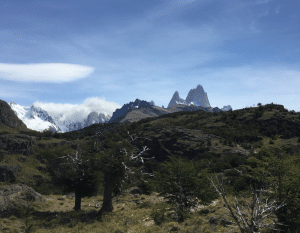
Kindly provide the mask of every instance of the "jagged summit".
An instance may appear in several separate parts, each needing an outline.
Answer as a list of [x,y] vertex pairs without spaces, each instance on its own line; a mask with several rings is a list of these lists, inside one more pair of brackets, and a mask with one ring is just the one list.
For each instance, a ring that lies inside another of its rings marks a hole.
[[207,96],[207,93],[205,93],[203,87],[200,85],[198,85],[195,89],[191,89],[189,92],[187,97],[186,100],[185,99],[187,105],[191,104],[193,102],[194,105],[198,106],[207,107],[211,107]]
[[172,98],[168,106],[168,108],[176,106],[178,104],[186,104],[185,100],[181,98],[180,97],[178,91],[174,91],[176,92],[174,93]]
[[191,104],[198,106],[207,107],[211,107],[207,96],[207,93],[205,93],[203,88],[201,85],[197,85],[197,87],[193,89],[190,90],[186,99],[185,100],[179,97],[179,94],[176,90],[168,106],[168,108],[176,106],[178,104],[192,105]]
[[113,122],[114,120],[115,119],[122,116],[131,109],[134,108],[138,108],[142,107],[153,106],[154,104],[154,102],[152,100],[150,103],[146,101],[137,99],[133,102],[129,102],[128,104],[124,104],[122,108],[120,109],[116,109],[116,110],[111,118],[108,122],[109,123]]

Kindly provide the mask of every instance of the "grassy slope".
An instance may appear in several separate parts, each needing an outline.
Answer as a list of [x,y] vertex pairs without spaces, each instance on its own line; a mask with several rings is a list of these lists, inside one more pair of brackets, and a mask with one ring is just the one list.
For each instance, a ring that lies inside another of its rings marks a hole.
[[[34,224],[31,228],[32,232],[40,228],[38,232],[99,232],[99,228],[104,232],[113,232],[120,228],[124,233],[131,229],[135,232],[147,232],[147,228],[143,227],[144,222],[140,221],[148,217],[150,221],[146,221],[150,225],[154,217],[151,217],[152,209],[160,209],[171,208],[170,205],[158,203],[155,204],[150,201],[157,199],[155,193],[149,196],[143,195],[139,196],[125,195],[121,196],[119,202],[114,199],[114,212],[101,222],[93,220],[91,223],[85,223],[81,222],[81,215],[96,210],[96,208],[86,206],[86,204],[91,204],[96,201],[101,203],[102,195],[83,199],[82,204],[82,211],[78,213],[74,213],[71,209],[74,205],[74,199],[69,199],[60,193],[57,187],[51,186],[49,174],[45,171],[39,171],[36,166],[46,166],[39,161],[35,155],[28,157],[20,155],[8,155],[3,158],[1,164],[10,164],[15,165],[19,164],[22,168],[15,182],[4,182],[0,184],[1,186],[13,183],[24,183],[34,188],[39,192],[46,194],[51,190],[53,194],[48,193],[45,197],[49,199],[45,204],[33,203],[33,209],[25,211],[23,217],[19,218],[15,216],[11,216],[6,218],[2,218],[0,223],[3,227],[3,232],[12,232],[19,224],[19,229],[27,229],[34,220]],[[246,130],[248,123],[254,121],[255,109],[251,109],[239,110],[240,114],[233,122],[228,120],[231,113],[215,114],[199,112],[190,112],[174,113],[161,116],[155,119],[145,119],[134,124],[138,127],[134,130],[131,124],[126,124],[131,134],[138,133],[143,134],[142,128],[148,127],[147,134],[158,134],[160,129],[169,126],[181,126],[186,128],[199,129],[212,133],[221,135],[221,128]],[[178,226],[183,232],[192,231],[197,228],[199,232],[228,232],[228,229],[220,225],[212,225],[207,222],[213,216],[220,217],[227,213],[223,207],[223,201],[219,198],[219,202],[214,206],[207,207],[216,211],[207,215],[201,214],[201,210],[195,214],[191,214],[189,219],[184,222],[179,224],[169,219],[160,226],[154,225],[149,232],[167,232],[173,225]],[[270,148],[274,146],[281,146],[293,144],[298,145],[298,137],[294,137],[286,139],[274,138],[275,135],[265,136],[261,133],[262,140],[255,142],[247,142],[251,147],[247,150],[251,153],[258,153],[262,147]],[[222,141],[218,140],[211,141],[210,149],[220,153],[230,147],[241,148],[241,143],[233,143],[233,145],[224,145],[224,141],[231,141],[222,134]],[[76,133],[75,137],[81,138],[82,142],[91,138],[97,127],[103,127],[103,125],[94,125],[77,132],[64,134],[63,138]],[[274,109],[271,111],[265,111],[259,119],[264,120],[271,119],[281,111]],[[287,120],[294,122],[299,121],[299,117],[291,114],[279,113]],[[51,138],[53,139],[37,141],[39,143],[49,143],[62,141],[62,139]],[[75,152],[69,145],[59,148],[64,151]],[[134,203],[135,199],[149,204],[142,204],[143,209]],[[41,211],[46,213],[42,218],[33,214],[36,211]],[[35,146],[36,154],[43,153],[43,150]],[[41,180],[32,177],[35,175],[42,176],[42,186],[40,186]],[[72,220],[64,225],[63,223],[68,215]],[[17,160],[21,157],[26,157],[26,162],[22,163]],[[52,219],[51,216],[57,214],[57,217]],[[237,127],[238,122],[241,127]],[[271,140],[275,144],[270,144]],[[28,218],[25,219],[26,213]]]

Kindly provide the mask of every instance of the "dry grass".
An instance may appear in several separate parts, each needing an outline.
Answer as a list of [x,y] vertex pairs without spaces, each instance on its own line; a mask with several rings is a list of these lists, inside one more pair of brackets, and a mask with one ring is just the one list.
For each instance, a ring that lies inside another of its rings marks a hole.
[[[224,204],[222,200],[218,199],[208,206],[198,206],[194,213],[188,214],[187,219],[182,223],[176,222],[171,216],[174,211],[171,211],[172,205],[165,203],[164,198],[157,196],[157,192],[150,195],[129,195],[128,190],[117,199],[113,197],[113,212],[105,215],[101,218],[93,217],[86,218],[87,222],[84,222],[84,216],[96,214],[98,210],[93,202],[99,203],[100,208],[102,204],[102,197],[98,196],[92,197],[87,197],[82,199],[82,210],[76,212],[73,210],[74,204],[74,198],[69,198],[59,195],[45,195],[46,203],[32,203],[31,209],[23,210],[21,216],[12,215],[7,217],[3,216],[0,220],[1,232],[24,232],[28,229],[30,230],[26,232],[108,232],[122,232],[126,233],[135,232],[169,232],[175,226],[179,227],[179,232],[215,232],[226,233],[232,228],[217,224],[210,224],[209,221],[212,217],[232,219],[227,216],[227,211],[223,208]],[[151,216],[153,210],[158,211],[165,210],[165,219],[161,224],[157,224]],[[200,211],[203,209],[209,209],[211,213],[205,214]],[[233,197],[229,197],[229,202],[233,204]],[[267,231],[260,230],[262,233]]]

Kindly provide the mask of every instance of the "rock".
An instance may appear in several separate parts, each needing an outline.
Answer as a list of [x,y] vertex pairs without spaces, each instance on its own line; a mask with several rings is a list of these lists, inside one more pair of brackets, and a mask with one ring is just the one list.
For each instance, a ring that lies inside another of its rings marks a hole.
[[173,94],[173,96],[170,101],[168,105],[168,108],[176,106],[178,104],[186,104],[185,100],[179,97],[179,95],[178,91],[174,91],[176,92]]
[[211,107],[207,96],[207,93],[205,93],[203,87],[201,85],[197,85],[197,87],[193,89],[190,90],[187,97],[185,101],[187,105],[191,104],[192,103],[197,106],[207,107]]
[[28,186],[23,184],[12,184],[14,185],[5,186],[0,188],[0,211],[14,211],[21,207],[27,207],[29,206],[29,202],[37,201],[38,202],[45,202],[46,200],[43,196],[35,191],[35,190]]
[[146,101],[141,100],[137,99],[136,98],[135,102],[131,102],[127,104],[126,105],[125,103],[121,109],[116,109],[116,110],[113,114],[113,115],[108,122],[109,123],[111,123],[118,122],[118,118],[121,117],[131,109],[134,108],[138,108],[142,107],[153,106],[152,104]]
[[70,198],[75,198],[75,193],[70,193],[65,197]]
[[1,150],[6,152],[8,154],[21,154],[26,156],[30,156],[36,152],[32,149],[32,146],[36,144],[36,139],[37,141],[38,137],[26,135],[27,134],[8,134],[4,135],[0,135],[0,152],[2,151]]
[[179,104],[188,105],[192,105],[206,107],[211,107],[207,96],[207,93],[205,93],[203,87],[200,85],[199,85],[195,88],[190,90],[185,100],[179,97],[179,93],[176,90],[170,102],[169,103],[168,108],[174,107]]
[[2,182],[12,179],[16,179],[17,175],[18,172],[20,167],[18,166],[2,165],[0,165],[0,181]]

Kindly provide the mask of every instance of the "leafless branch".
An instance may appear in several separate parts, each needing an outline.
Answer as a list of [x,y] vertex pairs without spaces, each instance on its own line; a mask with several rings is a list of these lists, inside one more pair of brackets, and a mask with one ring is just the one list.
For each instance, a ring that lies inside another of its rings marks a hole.
[[[251,189],[253,196],[251,204],[243,198],[247,202],[248,206],[247,205],[248,216],[245,214],[243,205],[240,207],[237,199],[235,196],[235,204],[233,204],[233,208],[237,211],[235,213],[227,201],[225,190],[224,191],[223,182],[221,185],[216,175],[217,185],[215,185],[211,178],[208,178],[218,193],[223,199],[227,207],[226,209],[234,220],[237,225],[234,229],[238,227],[242,233],[254,232],[260,228],[267,228],[275,230],[280,230],[272,228],[275,225],[285,225],[281,223],[276,223],[272,215],[277,210],[287,204],[283,202],[278,206],[274,205],[276,201],[271,202],[273,203],[268,203],[268,199],[267,197],[265,205],[262,201],[262,194],[265,190],[259,189],[261,190],[253,190],[251,185]],[[265,223],[265,219],[270,219],[275,223],[269,224]],[[257,194],[257,193],[259,193],[259,198]]]

